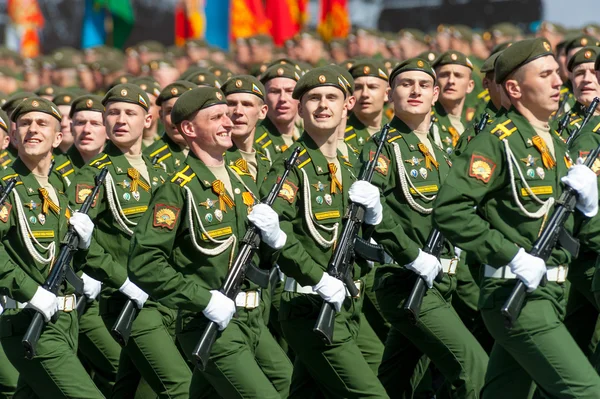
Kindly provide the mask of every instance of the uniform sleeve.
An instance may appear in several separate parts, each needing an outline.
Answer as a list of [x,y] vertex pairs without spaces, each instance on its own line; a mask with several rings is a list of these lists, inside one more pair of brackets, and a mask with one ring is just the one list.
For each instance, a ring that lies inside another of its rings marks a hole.
[[[118,288],[122,286],[126,280],[127,276],[125,266],[115,262],[111,255],[100,246],[96,240],[97,228],[95,228],[92,237],[91,244],[87,251],[78,251],[74,257],[74,265],[79,265],[78,269],[82,269],[88,275],[112,288]],[[67,190],[70,206],[75,211],[81,207],[83,201],[78,197],[82,188],[88,189],[95,186],[94,178],[97,172],[90,167],[84,167],[76,176],[73,182]],[[98,198],[94,202],[93,206],[89,209],[88,214],[93,222],[106,210],[108,206],[104,186],[99,191]]]
[[[185,309],[200,312],[207,306],[211,296],[210,291],[204,288],[175,269],[171,263],[173,249],[177,239],[182,217],[187,214],[184,193],[180,188],[170,183],[167,183],[157,189],[149,205],[148,209],[140,219],[133,236],[130,247],[127,271],[130,279],[137,285],[151,296],[168,307]],[[162,210],[162,214],[170,215],[163,221],[156,219],[157,213]]]
[[489,223],[481,217],[477,208],[487,196],[493,196],[493,191],[510,189],[509,177],[506,170],[504,151],[501,141],[496,137],[485,131],[473,139],[464,153],[454,159],[452,169],[441,187],[433,207],[433,221],[448,240],[454,245],[472,254],[479,262],[498,267],[508,264],[514,257],[520,248],[505,237],[503,233],[491,227]]

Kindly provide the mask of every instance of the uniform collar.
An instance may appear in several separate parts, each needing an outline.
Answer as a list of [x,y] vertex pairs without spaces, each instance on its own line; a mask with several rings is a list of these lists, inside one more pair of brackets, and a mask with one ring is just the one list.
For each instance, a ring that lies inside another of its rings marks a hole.
[[[314,141],[306,131],[304,132],[298,141],[296,141],[300,143],[306,148],[307,152],[311,159],[311,163],[314,170],[317,175],[328,175],[329,173],[328,164],[327,160]],[[343,158],[340,163],[344,162]]]

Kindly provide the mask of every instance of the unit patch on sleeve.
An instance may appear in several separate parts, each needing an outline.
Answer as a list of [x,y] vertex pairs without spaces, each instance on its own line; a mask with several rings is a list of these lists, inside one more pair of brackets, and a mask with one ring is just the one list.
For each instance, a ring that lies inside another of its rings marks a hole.
[[285,180],[280,191],[279,192],[278,196],[284,199],[290,203],[290,204],[293,203],[295,197],[298,190],[298,187],[294,184],[289,181],[290,180]]
[[8,220],[12,206],[9,204],[5,204],[1,206],[0,207],[0,221],[4,222],[4,223],[8,222]]
[[[375,171],[379,172],[381,175],[386,176],[388,172],[390,163],[390,160],[386,157],[384,155],[380,155],[378,158],[375,169]],[[375,155],[375,151],[370,151],[369,158],[370,161],[372,161]]]
[[[79,204],[83,204],[85,200],[92,192],[94,188],[94,186],[85,184],[77,184],[76,187],[76,203]],[[97,200],[98,196],[97,194],[91,206],[95,207]]]
[[172,231],[180,214],[180,208],[175,207],[163,204],[156,204],[154,209],[153,222],[153,227],[163,227],[168,229]]
[[490,180],[497,165],[492,161],[484,156],[473,154],[470,161],[469,170],[469,176],[480,180],[485,183],[488,183]]

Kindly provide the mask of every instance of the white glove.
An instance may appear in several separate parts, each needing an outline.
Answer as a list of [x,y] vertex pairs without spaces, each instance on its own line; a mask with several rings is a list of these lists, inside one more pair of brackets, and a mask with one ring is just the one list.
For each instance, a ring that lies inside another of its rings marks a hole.
[[278,214],[268,205],[264,204],[259,204],[254,206],[252,210],[248,216],[248,220],[261,231],[261,237],[262,241],[275,250],[281,249],[285,244],[287,237],[280,227]]
[[39,312],[43,315],[46,322],[49,322],[53,315],[59,310],[59,306],[57,296],[49,291],[40,286],[36,289],[36,292],[32,298],[25,307],[28,308],[32,308]]
[[344,301],[346,297],[346,290],[344,284],[338,279],[325,272],[322,277],[318,284],[313,287],[313,291],[317,292],[325,301],[331,303],[335,307],[338,312],[340,311]]
[[376,225],[380,223],[382,219],[382,208],[379,189],[375,186],[367,181],[360,180],[353,183],[348,192],[351,201],[365,206],[366,210],[364,222],[370,225]]
[[92,233],[94,228],[94,224],[88,215],[83,213],[75,212],[68,221],[74,228],[79,237],[79,243],[78,247],[81,249],[85,249],[89,248],[91,241]]
[[527,291],[530,292],[534,291],[539,285],[547,270],[545,263],[542,259],[533,256],[528,253],[521,247],[518,252],[508,265],[510,269],[527,287]]
[[81,277],[83,281],[84,285],[83,290],[84,295],[90,300],[96,299],[102,288],[102,283],[83,273]]
[[125,282],[119,289],[120,293],[121,292],[135,302],[139,309],[143,309],[142,308],[145,302],[149,296],[142,290],[133,283],[127,278]]
[[577,199],[576,208],[588,217],[592,217],[596,215],[598,211],[598,199],[597,176],[591,169],[579,163],[582,162],[581,158],[577,160],[577,164],[572,166],[569,170],[567,176],[562,177],[561,181],[572,188],[577,192]]
[[225,329],[236,312],[236,307],[235,302],[217,290],[211,290],[211,298],[207,306],[202,312],[210,321],[217,323],[221,331]]
[[0,303],[0,316],[2,314],[4,309],[2,305]]
[[419,253],[416,259],[412,262],[404,266],[422,277],[423,277],[427,284],[429,288],[432,288],[435,279],[442,270],[442,267],[440,262],[436,257],[432,255],[422,251],[419,248]]

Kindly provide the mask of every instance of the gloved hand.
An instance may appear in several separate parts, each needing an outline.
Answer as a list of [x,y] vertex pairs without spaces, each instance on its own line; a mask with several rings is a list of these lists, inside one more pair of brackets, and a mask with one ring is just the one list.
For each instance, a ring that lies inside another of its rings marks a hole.
[[423,277],[426,282],[428,287],[432,289],[436,276],[442,271],[442,267],[440,261],[436,257],[432,255],[422,251],[419,248],[419,253],[417,257],[414,261],[410,263],[405,265],[405,267]]
[[217,323],[221,331],[225,329],[232,318],[236,311],[236,307],[235,302],[217,290],[211,290],[211,298],[207,306],[202,312],[210,321]]
[[68,221],[74,228],[79,237],[79,243],[78,247],[81,249],[85,249],[89,248],[94,227],[93,223],[88,215],[83,213],[75,212]]
[[588,217],[592,217],[596,215],[598,211],[598,199],[597,176],[591,169],[586,166],[581,164],[583,160],[579,158],[576,165],[573,165],[569,170],[567,176],[562,177],[561,181],[565,184],[573,188],[577,193],[577,197],[576,208]]
[[83,292],[86,297],[90,300],[96,299],[102,288],[102,283],[83,273],[81,277],[84,283]]
[[46,322],[49,322],[53,315],[59,310],[59,306],[57,296],[49,291],[40,286],[36,289],[36,292],[32,298],[25,307],[28,308],[32,308],[39,312],[43,315]]
[[139,309],[143,309],[142,308],[145,302],[149,296],[142,290],[133,283],[127,278],[125,282],[119,289],[120,293],[121,292],[135,302]]
[[267,245],[276,250],[280,249],[284,246],[288,236],[281,230],[279,223],[279,218],[277,214],[269,205],[263,204],[259,204],[254,206],[252,210],[248,216],[248,220],[258,228],[261,232],[261,238]]
[[0,303],[0,316],[2,314],[4,309],[2,305]]
[[340,311],[346,296],[346,290],[344,284],[338,279],[325,272],[322,277],[318,284],[313,287],[313,290],[319,294],[325,301],[331,303],[335,307],[338,312]]
[[354,202],[365,206],[366,209],[364,222],[370,225],[376,225],[380,223],[382,219],[382,208],[379,189],[375,186],[367,181],[360,180],[353,183],[348,192],[350,200]]
[[547,270],[545,263],[542,259],[531,255],[522,248],[520,248],[518,252],[508,265],[510,269],[527,287],[527,291],[530,292],[534,291],[539,285]]

